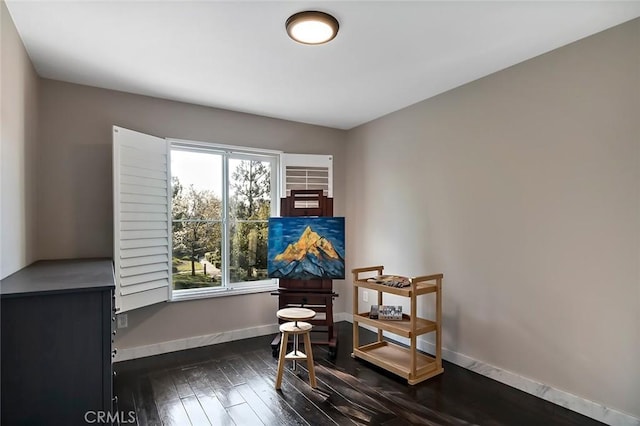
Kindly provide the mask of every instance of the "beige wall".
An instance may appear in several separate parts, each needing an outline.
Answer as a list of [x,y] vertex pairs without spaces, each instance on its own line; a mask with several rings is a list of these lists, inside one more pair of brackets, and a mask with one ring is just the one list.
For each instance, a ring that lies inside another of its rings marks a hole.
[[0,150],[0,279],[10,275],[35,260],[36,211],[35,158],[37,123],[38,78],[20,39],[4,1],[0,1],[1,36],[0,71],[1,78],[0,97],[1,101],[0,134],[1,141]]
[[[40,109],[39,185],[38,244],[40,258],[57,258],[113,256],[111,125],[116,125],[159,136],[281,150],[287,152],[334,154],[335,202],[335,215],[343,215],[345,203],[344,179],[346,135],[343,131],[176,102],[42,79]],[[236,296],[161,304],[129,313],[129,328],[120,330],[116,343],[119,349],[213,333],[275,323],[276,298],[266,293],[252,296]],[[337,282],[339,292],[345,283]],[[335,311],[342,312],[345,308],[338,306]]]
[[349,132],[346,170],[348,218],[359,217],[348,228],[349,267],[384,264],[388,272],[411,275],[444,272],[444,347],[481,361],[640,417],[640,180],[640,20],[635,20],[363,125]]

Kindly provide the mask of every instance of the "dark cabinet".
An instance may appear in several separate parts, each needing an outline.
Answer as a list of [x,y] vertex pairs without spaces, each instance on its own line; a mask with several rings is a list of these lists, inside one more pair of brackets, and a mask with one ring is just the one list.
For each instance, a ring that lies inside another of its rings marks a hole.
[[97,416],[93,412],[108,412],[112,410],[112,331],[114,327],[113,295],[114,287],[113,268],[111,259],[73,260],[39,261],[0,281],[1,394],[0,417],[2,425],[75,425],[86,424],[85,417],[87,412],[91,412],[87,418],[93,420]]

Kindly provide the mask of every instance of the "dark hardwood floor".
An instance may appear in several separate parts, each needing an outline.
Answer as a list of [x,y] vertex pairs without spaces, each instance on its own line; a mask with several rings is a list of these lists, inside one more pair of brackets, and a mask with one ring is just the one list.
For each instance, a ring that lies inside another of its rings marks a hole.
[[[118,374],[114,383],[120,412],[135,411],[139,425],[341,425],[461,425],[468,424],[491,425],[596,425],[601,423],[452,364],[445,362],[445,373],[415,386],[408,386],[405,380],[365,362],[351,358],[352,326],[347,322],[337,323],[339,334],[337,356],[330,360],[326,346],[314,346],[315,367],[318,389],[309,388],[306,367],[299,364],[296,374],[289,367],[285,372],[281,392],[274,389],[277,361],[272,355],[270,344],[272,335],[118,363],[114,366]],[[361,328],[361,342],[374,341],[375,334]]]

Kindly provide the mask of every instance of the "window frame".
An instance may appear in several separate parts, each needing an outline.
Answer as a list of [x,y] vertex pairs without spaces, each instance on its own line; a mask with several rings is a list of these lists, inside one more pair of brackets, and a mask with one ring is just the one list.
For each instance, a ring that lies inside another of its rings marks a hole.
[[[173,285],[173,279],[170,280],[169,301],[179,301],[205,298],[258,293],[274,291],[278,288],[278,280],[273,278],[255,281],[247,281],[231,283],[229,266],[230,258],[230,232],[231,222],[228,209],[229,197],[229,160],[234,159],[260,161],[269,160],[271,167],[270,183],[271,187],[271,216],[279,216],[280,210],[280,185],[281,173],[280,168],[282,151],[188,140],[167,138],[170,154],[174,149],[195,152],[218,154],[222,156],[222,204],[223,214],[221,219],[222,233],[221,249],[224,256],[223,262],[223,285],[219,287],[210,287],[174,290]],[[173,253],[173,217],[170,217],[169,222],[170,235],[169,242],[169,253]],[[173,175],[171,171],[171,162],[169,157],[168,166],[168,181],[170,186]]]

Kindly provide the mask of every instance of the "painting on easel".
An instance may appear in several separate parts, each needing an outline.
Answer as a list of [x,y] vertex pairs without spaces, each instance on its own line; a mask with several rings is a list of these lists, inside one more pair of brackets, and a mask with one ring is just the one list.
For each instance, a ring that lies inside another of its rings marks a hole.
[[344,217],[278,217],[269,219],[268,232],[268,257],[267,262],[268,274],[269,278],[282,278],[303,280],[314,279],[345,279],[345,227]]

